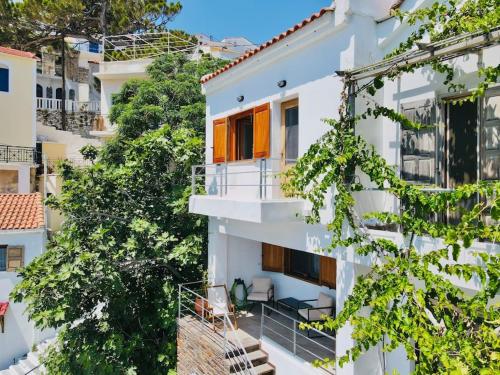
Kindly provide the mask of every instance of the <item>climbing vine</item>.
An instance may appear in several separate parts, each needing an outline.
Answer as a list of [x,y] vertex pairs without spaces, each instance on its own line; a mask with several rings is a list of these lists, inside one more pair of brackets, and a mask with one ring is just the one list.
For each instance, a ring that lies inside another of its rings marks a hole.
[[[396,167],[389,164],[355,129],[357,124],[383,117],[402,127],[418,129],[430,126],[412,121],[396,111],[376,103],[376,94],[389,81],[393,81],[404,73],[410,74],[423,67],[429,67],[441,75],[450,92],[469,93],[460,101],[475,100],[484,95],[487,89],[497,83],[500,66],[485,66],[477,71],[478,83],[473,89],[456,82],[456,72],[449,60],[436,58],[422,62],[388,65],[388,69],[363,85],[347,72],[345,76],[338,119],[329,119],[330,130],[311,147],[292,169],[288,170],[283,188],[287,194],[297,196],[312,202],[312,212],[306,219],[310,223],[319,222],[321,212],[333,189],[333,219],[327,224],[332,236],[331,248],[352,248],[360,255],[370,256],[373,261],[369,272],[358,278],[352,292],[338,316],[314,325],[318,328],[336,330],[349,323],[353,326],[353,346],[336,359],[340,366],[355,360],[371,348],[380,345],[385,353],[403,347],[409,360],[415,360],[415,373],[493,374],[500,372],[500,305],[494,301],[499,289],[500,255],[488,244],[500,241],[500,199],[498,192],[500,181],[483,181],[462,185],[453,190],[435,189],[406,182],[400,177]],[[415,31],[386,58],[392,58],[416,49],[426,41],[432,43],[468,33],[488,33],[500,25],[500,8],[497,0],[449,0],[412,12],[396,12],[395,17],[415,27]],[[398,212],[375,212],[359,217],[355,208],[355,194],[373,186],[397,198],[401,205]],[[375,237],[365,224],[367,219],[375,220],[381,225],[398,227],[403,236],[402,243]],[[479,288],[475,294],[465,293],[457,284],[473,280]],[[434,245],[430,251],[421,251],[415,242],[423,238],[431,238]],[[362,113],[352,114],[353,97],[365,104]],[[455,220],[437,220],[438,215],[454,214]],[[481,251],[473,251],[472,244],[485,241]],[[335,359],[326,359],[317,365],[335,365]],[[474,198],[476,203],[466,210],[464,204]]]

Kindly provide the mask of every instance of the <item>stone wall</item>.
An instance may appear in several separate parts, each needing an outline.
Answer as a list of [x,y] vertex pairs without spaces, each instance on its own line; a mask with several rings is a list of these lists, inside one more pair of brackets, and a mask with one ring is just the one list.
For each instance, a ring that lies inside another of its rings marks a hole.
[[195,318],[187,316],[178,320],[177,351],[177,375],[221,375],[230,374],[230,370],[228,362],[226,361],[222,347],[223,343],[223,338],[218,334]]
[[[67,131],[86,137],[90,137],[89,132],[93,129],[99,115],[97,112],[81,111],[79,112],[67,112],[66,116],[67,120]],[[37,123],[47,126],[53,127],[62,131],[61,120],[61,111],[37,110]]]

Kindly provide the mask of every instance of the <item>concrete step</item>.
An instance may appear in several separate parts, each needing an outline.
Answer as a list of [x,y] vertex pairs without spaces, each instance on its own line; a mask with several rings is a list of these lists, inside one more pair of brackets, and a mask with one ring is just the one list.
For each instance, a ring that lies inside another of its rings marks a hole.
[[238,329],[237,331],[227,333],[227,338],[233,345],[238,346],[241,344],[247,352],[258,350],[260,347],[260,342],[242,330]]
[[275,373],[275,367],[268,363],[267,363],[254,367],[254,371],[256,375],[270,375]]
[[[254,372],[255,375],[271,375],[275,374],[275,369],[271,364],[267,363],[260,365],[253,368]],[[235,375],[246,375],[245,372],[236,372]]]
[[251,362],[253,366],[258,366],[266,363],[268,358],[267,353],[259,349],[249,353],[247,353],[247,358],[242,354],[238,356],[235,356],[227,360],[229,364],[232,373],[236,373],[242,369],[246,364],[248,364],[247,360]]

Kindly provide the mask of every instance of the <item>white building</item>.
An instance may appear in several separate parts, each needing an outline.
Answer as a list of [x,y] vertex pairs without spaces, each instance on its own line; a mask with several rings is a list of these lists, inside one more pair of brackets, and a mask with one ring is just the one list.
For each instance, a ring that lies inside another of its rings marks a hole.
[[0,46],[0,111],[1,115],[0,122],[0,193],[29,193],[34,191],[36,159],[36,131],[35,108],[36,61],[36,56],[30,53]]
[[[98,112],[100,96],[98,82],[94,81],[93,73],[98,71],[99,64],[104,58],[99,44],[85,40],[66,37],[67,48],[65,65],[66,81],[66,111],[71,112],[89,111]],[[42,48],[39,54],[39,60],[37,64],[37,84],[36,88],[37,106],[38,110],[59,111],[62,107],[62,64],[61,53],[48,48]]]
[[[322,210],[321,224],[308,225],[302,219],[310,210],[309,202],[285,197],[280,189],[277,174],[305,152],[328,128],[321,119],[338,117],[342,79],[336,72],[348,71],[380,61],[411,33],[412,28],[390,16],[390,9],[396,5],[411,10],[430,5],[432,0],[380,0],[368,2],[360,0],[339,0],[334,7],[324,9],[219,71],[205,77],[202,82],[207,99],[206,146],[206,165],[193,168],[193,180],[204,177],[207,194],[191,196],[190,212],[209,216],[208,279],[209,283],[232,285],[235,279],[243,279],[248,286],[254,277],[270,277],[275,287],[274,300],[291,297],[297,300],[315,299],[322,292],[335,298],[336,313],[340,312],[358,276],[369,270],[371,260],[357,256],[349,249],[335,249],[332,253],[322,252],[332,240],[325,224],[331,216],[331,203]],[[490,89],[485,100],[461,107],[455,106],[441,78],[421,70],[411,75],[403,75],[393,83],[387,83],[375,99],[385,106],[409,114],[436,115],[431,121],[439,123],[439,131],[453,132],[461,142],[448,141],[446,148],[456,152],[439,153],[433,148],[440,133],[420,141],[426,157],[417,157],[401,146],[404,140],[401,130],[391,122],[381,118],[360,124],[359,131],[390,164],[398,165],[402,174],[410,180],[431,183],[447,188],[479,179],[499,179],[500,143],[497,136],[500,125],[500,90]],[[253,333],[277,374],[320,374],[323,370],[313,368],[296,347],[296,332],[288,329],[288,345],[268,332],[273,328],[265,317],[243,327]],[[365,354],[357,361],[336,369],[336,374],[357,374],[410,373],[414,365],[402,349],[383,355],[380,345]],[[482,64],[489,66],[498,64],[500,48],[494,45],[452,61],[461,72],[459,79],[472,89],[477,85],[477,70]],[[383,192],[361,192],[358,198],[358,211],[397,210],[397,203]],[[353,345],[350,326],[346,326],[334,334],[336,341],[330,348],[339,356]],[[372,234],[402,242],[400,233],[383,230],[371,230]],[[437,242],[426,237],[415,241],[420,250],[434,247]],[[472,248],[498,252],[498,246],[478,242]],[[471,151],[467,160],[458,160],[457,153],[463,154],[464,148]],[[468,291],[477,290],[477,284],[458,284]],[[476,124],[467,135],[463,129],[464,122]],[[323,354],[314,343],[305,349]],[[365,104],[360,98],[356,103],[359,109]],[[289,319],[289,327],[296,323]]]
[[219,41],[215,40],[213,37],[202,34],[196,34],[195,36],[198,41],[198,47],[194,54],[194,58],[198,58],[204,54],[208,54],[214,57],[229,60],[234,60],[257,47],[254,43],[243,37],[226,37]]
[[22,303],[16,303],[11,300],[9,295],[15,285],[20,281],[17,270],[23,267],[45,251],[46,233],[44,218],[44,211],[40,194],[0,194],[0,305],[4,307],[0,309],[0,370],[6,369],[31,350],[33,346],[53,334],[50,330],[41,331],[35,328],[33,323],[27,319],[25,313],[26,305]]

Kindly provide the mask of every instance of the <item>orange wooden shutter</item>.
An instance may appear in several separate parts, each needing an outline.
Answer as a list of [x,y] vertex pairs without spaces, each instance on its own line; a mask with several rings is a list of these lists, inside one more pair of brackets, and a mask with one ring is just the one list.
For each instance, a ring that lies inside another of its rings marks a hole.
[[320,256],[320,285],[325,285],[332,289],[336,289],[336,259],[331,257],[324,256]]
[[214,120],[213,125],[213,163],[222,163],[226,161],[227,145],[227,118]]
[[254,149],[253,153],[255,158],[265,158],[269,157],[270,153],[270,107],[269,102],[265,104],[254,108]]
[[262,270],[265,271],[279,272],[283,272],[284,259],[283,254],[284,256],[284,248],[280,246],[273,245],[265,243],[262,243]]

